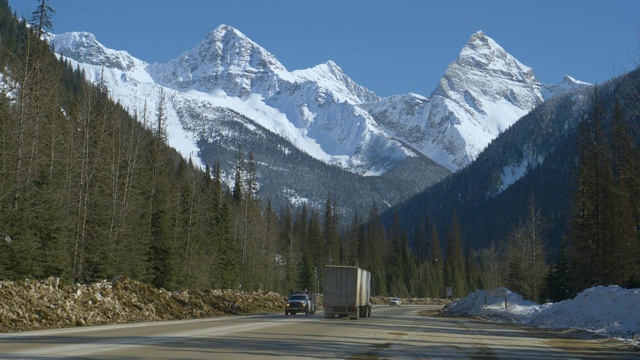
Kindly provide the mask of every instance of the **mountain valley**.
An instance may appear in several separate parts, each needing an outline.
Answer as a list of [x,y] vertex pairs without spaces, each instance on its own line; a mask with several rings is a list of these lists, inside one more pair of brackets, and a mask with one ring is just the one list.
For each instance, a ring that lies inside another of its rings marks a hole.
[[567,77],[560,85],[543,85],[535,77],[532,70],[518,61],[482,32],[473,34],[455,62],[451,64],[433,93],[428,97],[412,93],[381,98],[353,81],[332,61],[304,70],[289,71],[270,53],[230,26],[221,25],[196,47],[165,64],[150,64],[130,56],[127,52],[107,49],[90,33],[69,33],[51,36],[50,42],[57,53],[71,61],[72,66],[81,68],[90,81],[104,83],[113,98],[147,124],[154,122],[162,92],[169,144],[198,166],[219,162],[227,185],[232,183],[239,156],[255,156],[260,196],[271,199],[276,207],[306,203],[319,209],[328,196],[335,198],[347,219],[357,210],[361,212],[375,202],[385,207],[398,204],[470,164],[487,145],[524,115],[550,97],[589,85]]

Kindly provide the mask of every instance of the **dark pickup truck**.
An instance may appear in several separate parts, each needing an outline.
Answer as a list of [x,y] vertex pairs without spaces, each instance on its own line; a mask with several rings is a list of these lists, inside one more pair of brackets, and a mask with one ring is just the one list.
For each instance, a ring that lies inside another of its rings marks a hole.
[[285,309],[285,315],[294,315],[298,313],[304,313],[307,315],[311,314],[315,314],[316,308],[316,303],[314,294],[309,295],[302,293],[298,293],[289,295]]

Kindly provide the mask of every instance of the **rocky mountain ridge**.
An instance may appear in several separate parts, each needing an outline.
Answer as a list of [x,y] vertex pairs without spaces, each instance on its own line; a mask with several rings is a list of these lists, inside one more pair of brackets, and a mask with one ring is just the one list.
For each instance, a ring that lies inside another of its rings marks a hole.
[[[197,164],[212,163],[205,155],[220,135],[233,138],[223,150],[218,146],[215,151],[237,152],[240,147],[251,149],[256,129],[261,128],[280,138],[310,157],[359,176],[370,177],[385,176],[391,187],[400,187],[407,175],[398,169],[406,168],[408,163],[418,164],[419,171],[411,175],[424,180],[422,185],[392,199],[375,194],[384,203],[392,204],[442,179],[447,172],[439,167],[455,171],[469,164],[490,141],[545,99],[556,91],[567,91],[587,85],[576,81],[556,86],[544,86],[534,77],[532,69],[519,62],[482,32],[475,32],[429,98],[414,93],[381,98],[353,81],[332,60],[309,69],[289,71],[271,54],[233,27],[222,25],[210,33],[199,45],[165,64],[149,64],[132,57],[126,52],[107,49],[89,33],[70,33],[51,36],[50,42],[57,53],[72,59],[73,64],[84,69],[90,81],[105,83],[114,99],[139,115],[143,108],[156,109],[160,88],[166,93],[165,113],[167,117],[170,145]],[[240,127],[233,130],[220,121],[220,112],[235,120]],[[304,198],[300,190],[289,198]],[[232,163],[222,168],[233,169]]]
[[[543,101],[542,85],[535,77],[531,68],[523,65],[482,32],[473,34],[455,62],[450,65],[439,84],[429,98],[428,107],[422,110],[420,121],[411,121],[394,113],[394,122],[417,131],[386,133],[380,123],[390,123],[386,119],[373,116],[366,109],[387,110],[394,97],[383,99],[353,81],[332,61],[304,70],[289,71],[271,54],[233,27],[222,25],[213,31],[196,47],[165,64],[142,64],[138,69],[148,74],[153,83],[184,93],[195,92],[200,95],[223,92],[225,97],[244,99],[257,94],[264,106],[276,110],[280,118],[258,121],[267,128],[285,137],[300,149],[325,162],[337,164],[350,171],[364,175],[379,174],[392,164],[379,162],[379,154],[371,152],[369,142],[378,139],[385,144],[386,152],[396,152],[395,158],[410,157],[415,149],[453,171],[465,166],[495,137],[519,118]],[[106,49],[90,34],[69,33],[51,38],[57,52],[84,64],[98,65],[131,72],[135,61],[132,57]],[[111,84],[114,95],[125,84]],[[413,109],[403,106],[396,108],[410,114]],[[395,140],[412,146],[408,150]],[[283,130],[282,125],[296,128]],[[389,130],[398,126],[385,126]],[[335,121],[338,112],[340,121]]]

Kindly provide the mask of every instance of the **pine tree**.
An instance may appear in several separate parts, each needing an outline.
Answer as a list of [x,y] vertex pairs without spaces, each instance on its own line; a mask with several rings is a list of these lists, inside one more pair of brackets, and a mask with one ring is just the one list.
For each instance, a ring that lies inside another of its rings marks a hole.
[[226,202],[222,202],[216,223],[218,246],[216,273],[220,276],[217,283],[221,289],[237,289],[239,284],[239,269],[237,257],[238,255],[235,241],[233,238],[231,227],[230,212]]
[[170,209],[168,179],[165,164],[165,160],[167,156],[165,149],[166,132],[165,127],[166,118],[164,112],[165,100],[163,91],[161,90],[156,113],[156,125],[150,151],[151,177],[148,216],[148,234],[150,246],[149,257],[151,264],[151,282],[154,286],[171,290],[175,288],[176,273],[175,268],[176,264],[175,253],[170,237],[168,210]]
[[640,215],[640,184],[637,180],[637,174],[640,174],[640,158],[638,150],[630,133],[630,126],[623,111],[621,102],[617,99],[614,105],[612,115],[611,146],[607,153],[611,160],[613,177],[612,200],[612,237],[608,242],[610,257],[613,260],[610,281],[617,284],[624,284],[629,282],[632,277],[640,278],[640,242],[637,229]]
[[296,238],[293,229],[293,220],[291,210],[291,208],[287,205],[282,216],[280,228],[280,236],[279,247],[278,247],[284,273],[282,276],[282,281],[280,288],[286,289],[288,291],[292,291],[296,284],[297,266],[299,263]]
[[473,291],[476,289],[480,289],[484,288],[484,284],[482,282],[480,271],[478,264],[476,260],[476,255],[474,251],[473,246],[471,242],[468,243],[467,250],[466,262],[467,278],[467,287],[468,291]]
[[422,217],[418,226],[414,232],[415,250],[417,261],[420,263],[427,261],[429,257],[429,251],[430,241],[429,236],[430,222],[428,216]]
[[237,153],[236,162],[236,166],[234,175],[233,198],[238,204],[243,200],[244,196],[243,182],[245,163],[244,157],[243,153],[242,148],[239,148]]
[[316,211],[312,209],[309,214],[306,236],[309,249],[312,255],[312,260],[316,276],[321,278],[323,274],[322,270],[325,264],[323,255],[324,247],[320,216]]
[[[258,265],[261,282],[259,289],[270,289],[277,290],[278,278],[278,273],[277,268],[280,267],[276,260],[278,254],[277,250],[279,233],[279,219],[277,214],[274,210],[271,202],[269,199],[264,211],[263,222],[263,230],[258,232],[261,236],[260,260]],[[311,260],[311,266],[313,266],[313,261]],[[311,254],[309,255],[312,260]]]
[[547,252],[544,237],[544,223],[541,215],[541,211],[537,206],[533,197],[531,197],[528,204],[527,211],[526,225],[527,229],[526,232],[527,240],[530,245],[529,255],[530,261],[530,265],[528,270],[530,274],[529,280],[531,284],[532,294],[531,299],[535,302],[539,302],[542,287],[543,289],[543,280],[546,275],[547,268],[546,261]]
[[372,294],[381,295],[387,295],[387,278],[384,260],[388,255],[388,244],[385,229],[380,217],[377,206],[374,202],[370,209],[368,217],[367,225],[364,232],[365,256],[362,267],[369,270],[372,275]]
[[313,266],[311,257],[309,253],[305,253],[302,257],[297,278],[297,288],[303,291],[305,290],[308,292],[317,292],[316,283],[316,274],[314,266]]
[[254,155],[253,151],[250,151],[248,159],[246,163],[246,177],[245,181],[246,195],[247,199],[257,201],[258,197],[258,178]]
[[400,224],[399,214],[397,210],[394,214],[394,219],[390,229],[389,241],[390,241],[388,254],[385,259],[386,265],[386,271],[388,288],[389,292],[395,296],[400,296],[404,297],[408,296],[405,282],[404,281],[404,266],[402,252],[402,236]]
[[338,229],[338,222],[335,203],[330,194],[328,194],[326,199],[322,231],[325,240],[325,263],[335,265],[344,264],[340,243]]
[[563,241],[560,248],[557,262],[552,267],[548,274],[546,279],[549,297],[551,301],[556,302],[573,298],[575,295],[573,288],[571,272],[569,266],[569,261],[566,241]]
[[607,250],[609,238],[613,235],[610,228],[606,222],[610,221],[612,177],[610,163],[602,151],[605,145],[605,137],[603,123],[604,111],[602,107],[598,86],[594,87],[593,108],[588,117],[582,121],[579,128],[580,140],[580,162],[576,179],[576,186],[571,224],[570,244],[577,290],[600,284],[608,284],[611,267],[610,259]]
[[349,225],[345,235],[344,246],[345,259],[345,263],[349,265],[358,265],[359,263],[358,254],[360,253],[360,249],[359,249],[362,245],[362,226],[361,222],[360,217],[357,211],[356,212],[353,219]]
[[409,238],[407,232],[405,231],[402,236],[401,256],[402,268],[402,281],[406,292],[404,296],[411,296],[415,297],[420,286],[419,281],[419,277],[417,265],[411,248],[409,244]]
[[456,213],[454,213],[451,227],[447,233],[446,237],[447,243],[447,255],[445,269],[445,283],[449,286],[453,288],[453,296],[461,298],[466,296],[468,292],[466,278],[466,273],[462,235],[458,217]]
[[423,297],[427,297],[430,291],[433,286],[430,274],[433,270],[431,268],[429,259],[430,255],[429,246],[430,248],[429,225],[429,221],[428,217],[422,217],[418,226],[414,228],[414,260],[416,269],[416,273],[414,277],[414,283],[412,286],[415,292],[414,296]]
[[432,233],[430,267],[432,271],[430,275],[432,287],[428,290],[433,297],[444,297],[445,285],[445,259],[440,244],[440,236],[436,225],[434,224],[432,228]]
[[54,11],[49,4],[49,0],[39,0],[39,4],[36,11],[33,12],[30,23],[35,26],[36,31],[36,35],[40,38],[46,30],[50,30],[53,28],[51,19]]
[[307,205],[303,204],[299,210],[293,225],[295,237],[300,240],[300,248],[303,253],[310,252],[312,260],[314,260],[316,255],[312,246],[309,240],[308,234],[309,230],[309,215]]

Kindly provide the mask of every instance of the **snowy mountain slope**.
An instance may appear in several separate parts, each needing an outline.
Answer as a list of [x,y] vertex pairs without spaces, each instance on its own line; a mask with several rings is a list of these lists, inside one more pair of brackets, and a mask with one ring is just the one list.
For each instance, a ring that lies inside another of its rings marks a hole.
[[[309,69],[289,71],[269,52],[232,27],[221,24],[193,49],[164,64],[150,64],[132,57],[127,52],[107,49],[88,33],[70,33],[51,36],[50,41],[57,53],[74,60],[73,66],[80,66],[92,82],[102,81],[108,88],[111,96],[147,122],[153,122],[161,89],[165,95],[164,109],[169,126],[169,144],[198,164],[210,163],[214,158],[205,158],[202,146],[209,146],[224,136],[232,138],[225,151],[236,151],[241,143],[247,150],[258,143],[255,137],[281,138],[306,156],[359,176],[407,181],[413,177],[411,188],[394,198],[400,199],[437,181],[448,174],[441,167],[454,171],[468,165],[494,139],[521,117],[549,97],[587,85],[567,77],[562,84],[553,86],[543,85],[534,77],[532,69],[519,62],[482,32],[475,33],[460,53],[459,58],[449,66],[438,86],[429,98],[416,94],[407,94],[381,98],[351,80],[332,60]],[[412,174],[406,171],[408,163],[421,171]],[[228,168],[233,168],[231,157]],[[421,186],[415,184],[420,178]]]
[[[376,125],[368,113],[354,106],[352,102],[377,99],[373,93],[351,81],[338,66],[331,62],[307,70],[290,73],[270,54],[235,29],[224,25],[211,32],[207,38],[193,50],[166,64],[150,65],[133,58],[126,52],[107,49],[89,33],[70,33],[52,36],[51,41],[57,53],[70,56],[88,70],[90,80],[95,81],[102,75],[113,97],[127,107],[140,110],[146,100],[148,109],[155,109],[154,96],[162,85],[166,89],[171,103],[185,102],[190,104],[203,103],[230,108],[269,130],[287,139],[301,150],[328,164],[336,164],[348,170],[363,175],[384,173],[393,167],[395,161],[416,155],[411,149],[392,139]],[[194,141],[199,135],[195,133],[185,134],[183,130],[189,128],[190,119],[176,115],[172,104],[168,104],[169,123],[182,126],[182,131],[170,134],[170,144],[178,149],[189,148],[189,153],[181,152],[186,156],[197,153]],[[191,149],[184,144],[191,142]],[[191,114],[198,112],[193,108]]]
[[585,87],[591,86],[591,84],[577,80],[567,74],[563,79],[561,83],[557,84],[542,84],[541,91],[542,91],[542,95],[545,101],[551,98],[569,93]]
[[459,168],[468,164],[497,136],[521,117],[543,101],[539,83],[533,73],[532,69],[522,64],[505,51],[494,41],[481,32],[476,32],[459,54],[459,58],[449,66],[431,97],[433,104],[429,119],[434,129],[433,141],[442,144],[446,152],[452,156],[452,165]]
[[[164,66],[148,64],[132,57],[127,52],[107,49],[89,33],[70,33],[51,36],[51,43],[58,54],[72,54],[80,60],[69,59],[72,67],[82,67],[89,81],[105,83],[112,97],[149,125],[155,120],[161,89],[165,95],[164,112],[167,117],[169,144],[198,165],[219,161],[230,178],[238,150],[256,151],[261,186],[260,193],[272,199],[275,206],[292,203],[324,201],[327,193],[344,195],[343,202],[365,208],[370,206],[371,199],[390,205],[408,197],[446,176],[448,172],[429,159],[388,136],[366,112],[351,103],[378,99],[374,94],[350,80],[332,61],[307,70],[288,73],[274,58],[234,30],[230,30],[238,39],[226,42],[245,50],[247,56],[234,59],[221,68],[210,66],[202,58],[195,63],[208,69],[184,65],[197,56],[209,59],[216,57],[205,52],[223,45],[206,43],[212,39],[225,38],[217,35],[223,28],[219,28],[195,50]],[[211,81],[216,77],[225,79],[219,88]],[[240,54],[237,48],[224,50],[231,54]],[[251,69],[252,77],[236,68]],[[231,55],[215,55],[230,60]],[[169,73],[182,74],[174,78]]]
[[456,171],[472,162],[487,145],[520,118],[548,98],[590,85],[567,77],[560,85],[543,85],[535,77],[533,71],[509,54],[493,40],[480,31],[473,34],[461,51],[457,60],[450,64],[435,90],[428,99],[412,94],[382,99],[376,103],[363,105],[391,134],[452,171]]
[[131,56],[125,51],[117,51],[108,49],[98,42],[93,34],[86,32],[73,32],[60,35],[53,35],[49,36],[49,42],[55,44],[54,51],[59,54],[83,64],[93,65],[125,71],[132,71],[135,67],[144,68],[146,64],[137,60]]
[[[262,126],[285,137],[300,149],[325,162],[338,165],[355,173],[365,175],[383,173],[393,166],[393,161],[416,155],[412,150],[395,141],[379,128],[368,113],[356,107],[357,103],[379,99],[376,95],[349,79],[334,62],[319,65],[311,69],[288,72],[275,57],[234,28],[222,25],[210,33],[206,39],[193,49],[166,64],[153,64],[148,67],[149,74],[158,84],[203,98],[213,94],[218,101],[223,91],[225,100],[233,103],[238,101],[251,102],[249,107],[262,108],[263,115],[254,112],[250,114],[237,107],[233,109],[247,115]],[[385,148],[384,154],[378,151],[379,147]]]
[[[55,52],[66,57],[73,68],[79,67],[83,69],[88,80],[94,83],[103,82],[108,87],[110,95],[113,99],[118,101],[141,121],[151,125],[157,110],[161,87],[155,83],[146,70],[148,64],[133,57],[125,51],[119,51],[108,49],[98,42],[94,35],[86,32],[74,32],[57,35],[51,35],[49,40],[53,47]],[[188,131],[189,127],[182,123],[172,107],[168,106],[164,108],[167,116],[167,129],[170,145],[178,151],[186,158],[191,158],[194,163],[201,165],[196,144],[198,135]],[[183,95],[179,92],[164,88],[166,99],[174,99]]]

